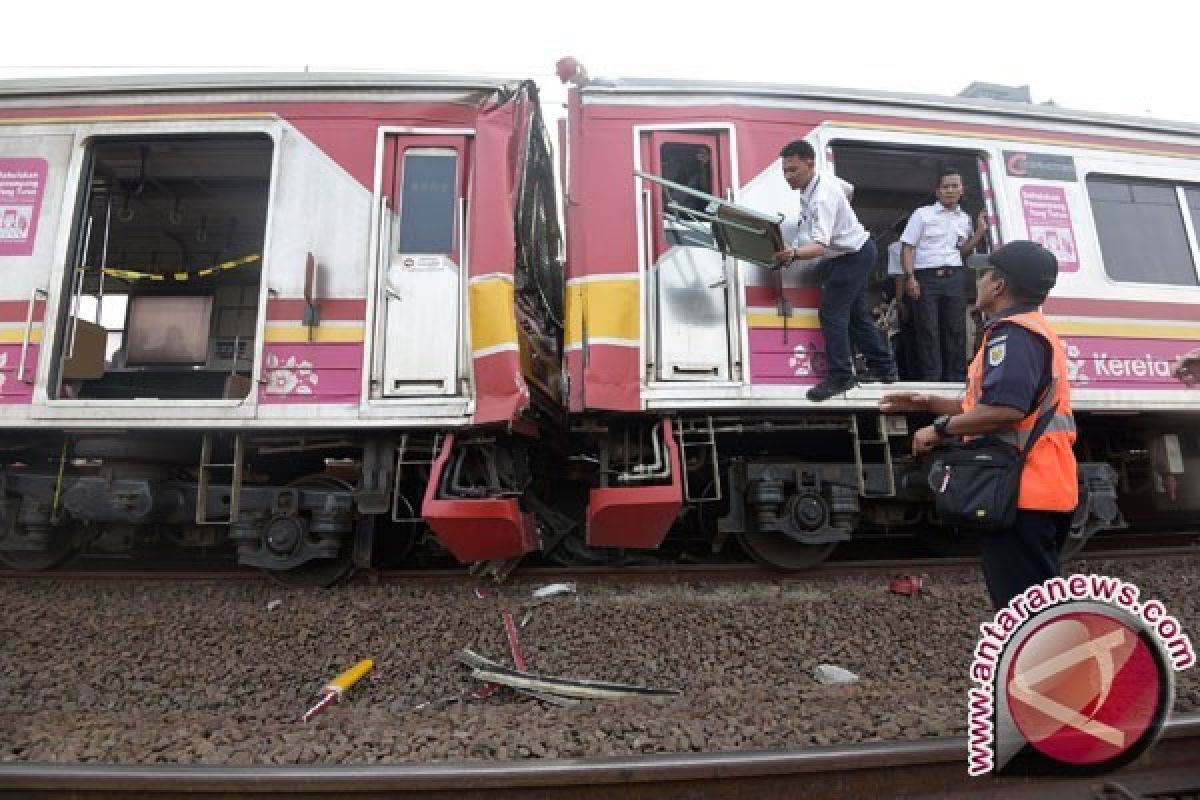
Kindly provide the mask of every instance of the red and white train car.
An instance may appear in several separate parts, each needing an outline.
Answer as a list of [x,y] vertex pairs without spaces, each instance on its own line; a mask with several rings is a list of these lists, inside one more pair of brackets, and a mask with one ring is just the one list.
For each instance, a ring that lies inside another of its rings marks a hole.
[[[940,167],[954,167],[964,176],[966,210],[986,209],[992,222],[989,246],[1017,238],[1036,238],[1058,253],[1061,277],[1044,309],[1068,348],[1079,427],[1080,480],[1085,490],[1074,533],[1079,542],[1098,529],[1137,522],[1194,519],[1200,502],[1200,393],[1171,378],[1175,357],[1200,345],[1200,126],[1074,112],[1022,103],[789,87],[665,81],[587,80],[572,87],[562,131],[567,247],[566,370],[572,419],[593,463],[588,538],[595,545],[658,547],[677,512],[684,510],[708,540],[739,536],[752,554],[781,567],[800,567],[825,557],[836,543],[858,535],[930,528],[924,473],[907,455],[907,432],[921,420],[878,415],[882,384],[865,385],[817,406],[803,396],[823,371],[817,290],[800,270],[773,271],[720,256],[663,213],[662,188],[634,177],[637,170],[652,173],[765,212],[792,212],[797,201],[782,178],[778,153],[785,143],[803,136],[816,147],[820,168],[853,184],[856,212],[884,249],[897,221],[931,199]],[[946,383],[905,386],[953,395],[962,389]]]
[[243,561],[293,581],[328,583],[369,558],[372,527],[392,545],[425,522],[462,561],[525,552],[535,545],[533,521],[516,503],[528,470],[522,441],[558,408],[562,285],[552,164],[533,84],[519,80],[305,74],[11,82],[0,85],[0,349],[0,560],[22,568],[49,567],[85,545],[120,552],[149,537],[205,546],[231,536]]

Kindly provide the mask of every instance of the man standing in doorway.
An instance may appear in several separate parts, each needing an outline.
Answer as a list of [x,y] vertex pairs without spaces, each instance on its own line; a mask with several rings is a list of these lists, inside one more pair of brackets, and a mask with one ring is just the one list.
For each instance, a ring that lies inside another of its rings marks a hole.
[[869,313],[866,301],[867,282],[876,258],[876,246],[854,213],[836,177],[818,174],[815,167],[815,150],[806,140],[795,140],[781,150],[783,176],[799,197],[799,229],[801,233],[794,246],[775,254],[775,262],[780,268],[798,260],[821,259],[818,269],[821,292],[819,315],[828,366],[825,377],[806,393],[810,401],[821,402],[856,385],[851,344],[855,345],[864,357],[868,372],[857,377],[864,382],[882,381],[889,384],[897,379],[895,363]]
[[1023,448],[1040,414],[1053,410],[1047,426],[1026,457],[1020,480],[1016,520],[1010,529],[980,535],[984,576],[993,605],[998,609],[1029,587],[1060,574],[1059,551],[1065,542],[1078,498],[1076,462],[1072,449],[1076,437],[1065,349],[1039,309],[1057,279],[1057,260],[1045,247],[1029,241],[1013,241],[980,261],[976,305],[988,318],[982,344],[970,366],[965,395],[957,400],[923,393],[893,393],[882,398],[879,409],[885,413],[930,412],[939,415],[933,424],[915,432],[912,452],[920,457],[941,443],[962,436],[993,435]]
[[956,171],[947,169],[940,174],[936,190],[937,202],[914,210],[901,237],[902,246],[901,257],[905,293],[913,301],[916,342],[916,380],[962,383],[965,378],[966,356],[965,346],[966,300],[962,259],[974,250],[987,230],[986,212],[980,211],[974,232],[969,217],[959,206],[963,191],[962,176]]

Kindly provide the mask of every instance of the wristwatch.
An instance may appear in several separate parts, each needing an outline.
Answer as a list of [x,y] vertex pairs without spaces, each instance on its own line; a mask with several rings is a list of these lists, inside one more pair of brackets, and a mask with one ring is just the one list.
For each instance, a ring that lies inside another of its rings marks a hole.
[[951,419],[950,415],[943,414],[939,416],[934,420],[933,425],[934,430],[940,437],[945,438],[951,436],[948,431],[948,425]]

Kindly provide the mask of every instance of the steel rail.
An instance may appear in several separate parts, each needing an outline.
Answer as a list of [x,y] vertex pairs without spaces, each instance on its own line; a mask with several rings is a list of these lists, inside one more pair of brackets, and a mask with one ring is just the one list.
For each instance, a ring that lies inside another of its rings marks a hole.
[[966,774],[966,742],[963,737],[814,747],[802,749],[505,762],[457,762],[379,766],[258,767],[48,764],[0,764],[0,796],[85,798],[103,796],[150,798],[172,796],[334,797],[439,796],[502,798],[659,798],[666,797],[747,798],[933,796],[941,792],[970,793],[972,797],[1045,798],[1097,797],[1105,782],[1118,784],[1133,797],[1146,791],[1182,793],[1200,791],[1200,714],[1177,715],[1167,725],[1159,742],[1137,762],[1103,778],[1048,777],[1040,780],[1006,776],[971,779]]
[[[699,580],[773,580],[794,581],[857,574],[891,573],[950,572],[978,568],[979,557],[946,557],[847,560],[831,560],[797,572],[780,572],[752,562],[738,562],[707,564],[668,563],[652,565],[606,566],[537,566],[519,567],[509,574],[508,579],[548,580],[610,578],[618,581]],[[187,567],[164,569],[148,563],[143,568],[132,569],[126,564],[115,570],[97,564],[91,569],[78,568],[35,572],[0,570],[0,577],[42,580],[124,580],[139,579],[148,581],[197,580],[268,581],[257,569],[219,565],[208,571]],[[489,578],[471,576],[465,568],[439,568],[435,569],[388,569],[363,571],[351,582],[487,583]],[[1200,546],[1186,546],[1121,549],[1083,552],[1064,567],[1065,574],[1072,572],[1072,564],[1081,561],[1134,561],[1151,558],[1172,559],[1200,558]]]

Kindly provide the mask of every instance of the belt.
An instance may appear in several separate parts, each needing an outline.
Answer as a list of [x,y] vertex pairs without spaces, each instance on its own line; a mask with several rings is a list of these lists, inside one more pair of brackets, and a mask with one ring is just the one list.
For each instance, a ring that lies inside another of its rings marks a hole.
[[959,266],[948,266],[946,267],[914,269],[914,273],[919,276],[923,274],[932,275],[938,277],[947,277],[958,273],[963,268]]

